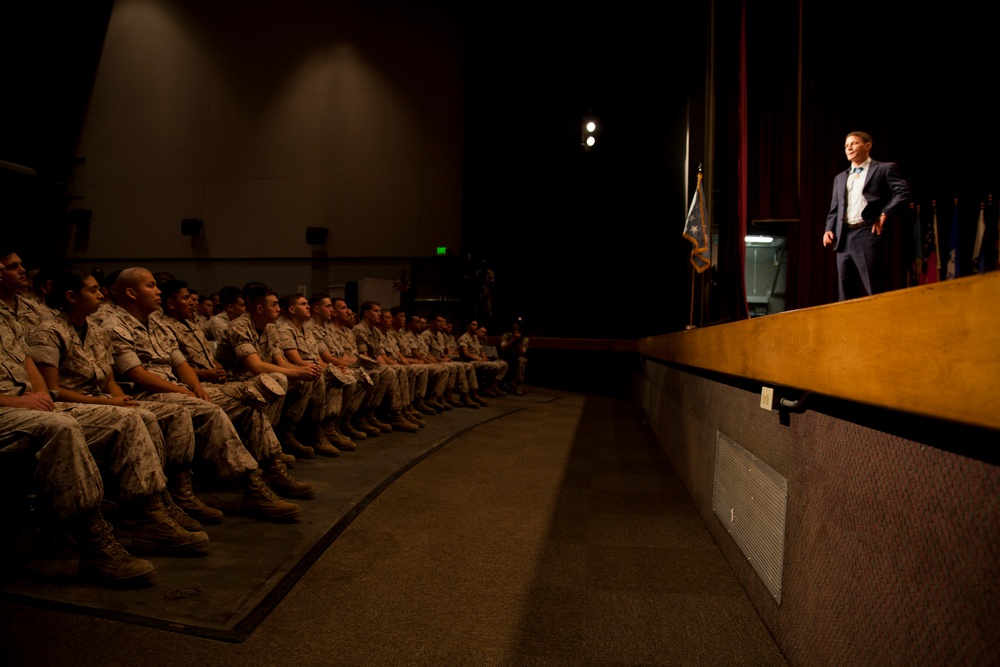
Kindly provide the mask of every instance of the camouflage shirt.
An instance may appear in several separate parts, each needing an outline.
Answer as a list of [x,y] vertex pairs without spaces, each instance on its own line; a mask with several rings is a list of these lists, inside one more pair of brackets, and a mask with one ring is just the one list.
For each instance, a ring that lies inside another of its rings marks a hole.
[[57,317],[37,327],[29,334],[30,355],[37,364],[58,368],[60,386],[85,395],[95,395],[104,394],[107,381],[113,372],[113,357],[111,340],[107,331],[88,319],[83,341],[78,331],[66,314],[62,313]]
[[18,396],[33,390],[25,366],[25,358],[29,356],[29,350],[23,334],[23,327],[11,316],[5,313],[0,313],[0,394],[8,396]]
[[242,359],[255,353],[264,363],[276,364],[275,359],[281,355],[282,351],[274,324],[266,324],[263,330],[256,329],[249,313],[245,313],[231,322],[216,350],[216,358],[227,371],[231,380],[249,379],[255,375],[244,367]]
[[209,340],[222,341],[226,331],[230,327],[231,321],[225,313],[219,313],[208,320],[205,329],[206,336]]
[[5,302],[0,301],[0,311],[20,324],[26,333],[43,322],[51,319],[55,316],[56,312],[45,305],[26,297],[22,294],[16,294],[15,299],[15,308],[11,309]]
[[361,322],[352,329],[358,350],[362,354],[374,359],[380,355],[384,354],[384,350],[377,334],[377,330],[373,329],[365,322]]
[[344,354],[356,357],[359,353],[358,345],[354,333],[350,328],[341,326],[333,325],[333,335],[338,343],[340,348],[343,352],[342,357]]
[[311,320],[307,320],[301,329],[297,328],[294,323],[284,317],[280,317],[275,325],[277,331],[279,343],[282,350],[296,349],[303,361],[321,363],[321,354],[328,351],[327,346],[313,335],[313,328],[308,326]]
[[110,335],[114,360],[114,369],[117,376],[123,379],[128,371],[138,366],[162,379],[179,384],[173,368],[187,361],[180,350],[175,334],[163,323],[163,314],[152,313],[144,324],[119,306],[115,306],[101,325]]
[[425,345],[429,353],[439,359],[443,359],[447,358],[445,347],[444,335],[440,332],[432,332],[429,328],[421,333],[420,339]]
[[319,323],[315,319],[310,319],[304,325],[321,346],[321,351],[325,350],[332,355],[339,358],[345,355],[335,331],[336,327],[331,322]]
[[175,335],[180,350],[190,365],[195,369],[211,370],[215,369],[215,355],[212,347],[201,328],[195,323],[190,320],[179,320],[171,316],[164,314],[161,320]]
[[483,356],[483,349],[478,337],[467,332],[458,339],[458,346],[467,348],[469,353],[476,356]]

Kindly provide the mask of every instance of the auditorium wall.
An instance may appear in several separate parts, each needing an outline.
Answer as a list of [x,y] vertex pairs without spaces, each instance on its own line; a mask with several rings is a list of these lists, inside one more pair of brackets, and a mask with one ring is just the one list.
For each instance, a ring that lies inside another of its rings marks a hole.
[[[159,258],[198,281],[199,262],[275,258],[302,262],[311,276],[310,262],[330,257],[399,258],[434,255],[437,246],[459,247],[463,157],[464,83],[463,35],[453,16],[424,6],[409,12],[402,3],[371,9],[362,4],[303,1],[292,6],[268,2],[120,0],[114,5],[77,151],[76,165],[70,186],[74,207],[93,211],[91,223],[71,230],[66,255],[79,263]],[[179,223],[187,217],[205,221],[200,237],[182,236]],[[329,228],[325,244],[306,244],[307,227]],[[338,280],[333,273],[314,276],[310,286]]]
[[[708,529],[741,582],[751,602],[792,665],[895,664],[996,664],[1000,657],[997,624],[1000,620],[1000,476],[997,465],[997,432],[814,396],[797,412],[760,409],[760,384],[647,360],[633,377],[632,398],[647,411],[650,425],[689,492]],[[722,432],[788,480],[781,604],[777,603],[712,509],[717,433]]]

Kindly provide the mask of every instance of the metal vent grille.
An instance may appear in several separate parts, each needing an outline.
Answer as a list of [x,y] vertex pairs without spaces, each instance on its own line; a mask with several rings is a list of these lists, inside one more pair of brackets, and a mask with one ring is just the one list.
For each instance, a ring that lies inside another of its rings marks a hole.
[[787,496],[787,481],[755,456],[720,432],[717,432],[713,503],[713,510],[745,555],[777,602],[781,603],[785,523]]

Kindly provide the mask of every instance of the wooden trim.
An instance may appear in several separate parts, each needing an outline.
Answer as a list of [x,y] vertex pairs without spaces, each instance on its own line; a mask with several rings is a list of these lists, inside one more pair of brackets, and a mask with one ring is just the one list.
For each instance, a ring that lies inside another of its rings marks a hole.
[[652,358],[882,407],[1000,430],[1000,271],[887,293],[841,303],[782,313],[739,322],[638,340],[638,351]]

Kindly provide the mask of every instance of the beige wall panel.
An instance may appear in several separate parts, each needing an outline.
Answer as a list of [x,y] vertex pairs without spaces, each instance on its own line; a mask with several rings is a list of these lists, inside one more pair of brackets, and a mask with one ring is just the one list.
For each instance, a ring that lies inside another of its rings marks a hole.
[[[87,245],[70,253],[76,257],[196,257],[201,260],[232,257],[310,257],[315,249],[304,244],[305,227],[324,226],[332,232],[326,251],[340,257],[432,255],[437,245],[460,246],[463,89],[459,39],[446,22],[412,22],[398,12],[306,2],[295,6],[234,3],[172,3],[165,0],[123,0],[115,5],[78,153],[83,159],[73,181],[78,206],[94,211],[94,228]],[[181,218],[196,217],[205,220],[205,236],[197,243],[174,237]],[[116,226],[140,217],[162,231],[139,237]]]

